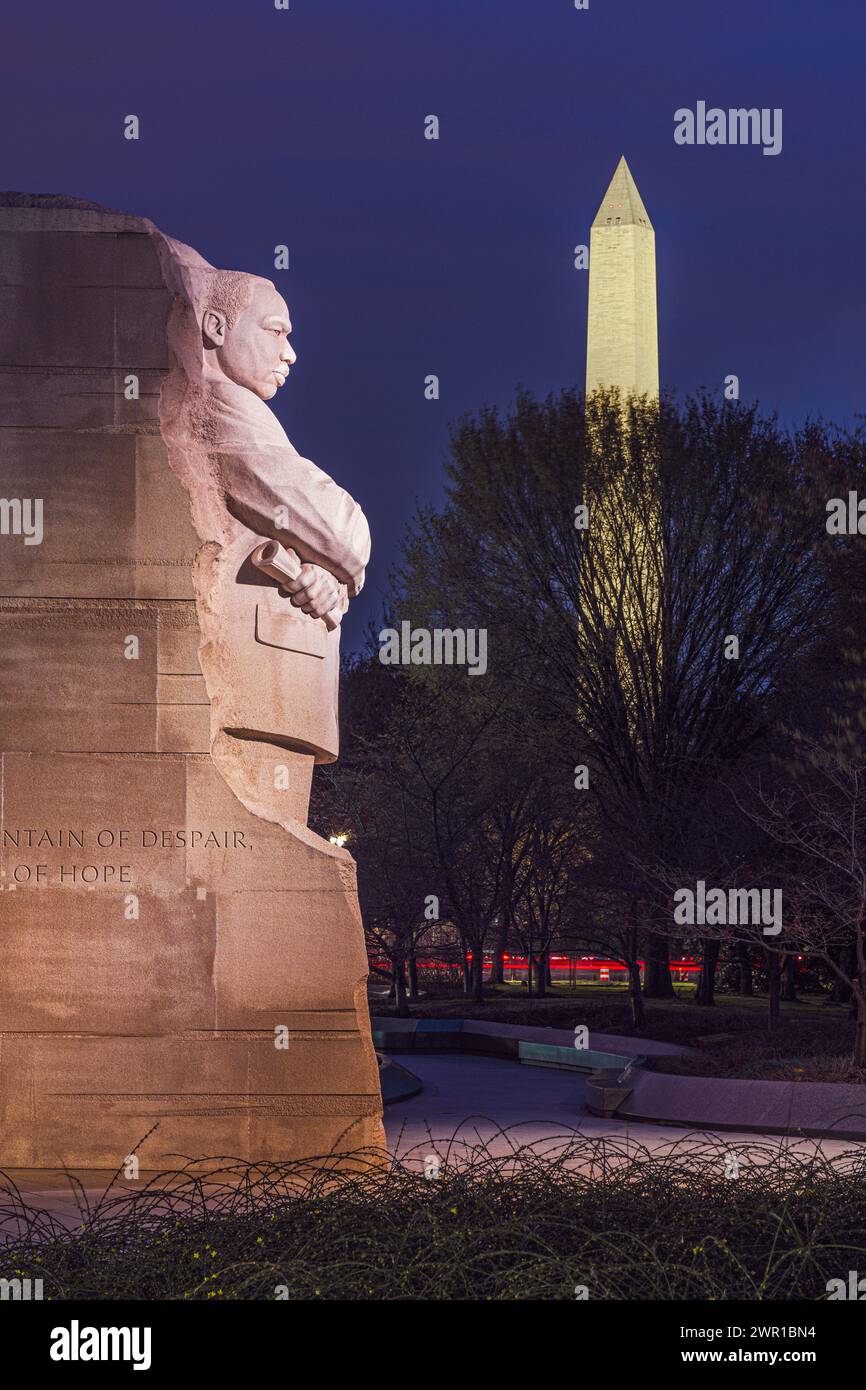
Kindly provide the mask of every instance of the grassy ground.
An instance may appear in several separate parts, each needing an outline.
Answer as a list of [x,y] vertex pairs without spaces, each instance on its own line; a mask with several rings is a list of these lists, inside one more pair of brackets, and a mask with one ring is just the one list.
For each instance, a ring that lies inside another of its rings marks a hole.
[[69,1233],[0,1193],[0,1222],[17,1214],[20,1234],[0,1252],[0,1278],[42,1278],[44,1299],[159,1299],[205,1301],[301,1299],[640,1300],[707,1299],[781,1300],[826,1298],[828,1279],[845,1279],[850,1268],[866,1269],[866,1157],[829,1162],[816,1154],[799,1158],[752,1146],[735,1175],[726,1163],[727,1145],[717,1144],[673,1158],[601,1154],[598,1142],[577,1137],[570,1152],[553,1162],[523,1153],[519,1166],[480,1150],[464,1165],[446,1163],[433,1181],[399,1167],[377,1175],[325,1176],[300,1192],[288,1167],[236,1168],[224,1189],[190,1181],[173,1191],[143,1191],[83,1212],[80,1228]]
[[[806,996],[794,1003],[782,1003],[782,1022],[776,1030],[767,1031],[767,996],[744,997],[720,994],[714,1007],[696,1006],[693,985],[678,985],[676,1000],[645,1000],[646,1024],[640,1031],[633,1025],[626,988],[588,984],[572,989],[554,985],[546,998],[528,998],[519,986],[499,986],[482,1005],[458,993],[425,998],[410,1008],[414,1017],[464,1017],[571,1029],[577,1024],[586,1024],[592,1031],[655,1039],[700,1048],[697,1057],[654,1059],[654,1068],[679,1074],[815,1081],[866,1082],[866,1073],[849,1067],[854,1028],[844,1007],[828,1005],[824,995]],[[736,1035],[728,1042],[700,1047],[699,1039],[721,1033]],[[376,1014],[393,1014],[393,1008],[380,999],[370,1005]]]

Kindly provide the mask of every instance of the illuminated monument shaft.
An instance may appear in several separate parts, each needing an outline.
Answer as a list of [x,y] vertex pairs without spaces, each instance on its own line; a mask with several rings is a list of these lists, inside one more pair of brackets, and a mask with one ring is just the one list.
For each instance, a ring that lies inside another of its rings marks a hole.
[[[605,415],[592,404],[593,392],[616,389],[624,408],[630,396],[658,402],[659,382],[654,230],[627,163],[622,156],[591,227],[586,383],[587,417],[591,436]],[[645,738],[644,717],[655,701],[662,660],[661,624],[662,564],[661,512],[652,475],[642,481],[628,468],[614,481],[606,484],[598,514],[602,529],[596,533],[594,601],[605,615],[615,641],[620,692],[637,745]],[[602,431],[597,444],[603,453],[609,448]]]
[[618,388],[624,398],[631,393],[658,398],[659,386],[655,251],[654,230],[625,159],[621,158],[591,228],[587,346],[586,395],[600,388]]

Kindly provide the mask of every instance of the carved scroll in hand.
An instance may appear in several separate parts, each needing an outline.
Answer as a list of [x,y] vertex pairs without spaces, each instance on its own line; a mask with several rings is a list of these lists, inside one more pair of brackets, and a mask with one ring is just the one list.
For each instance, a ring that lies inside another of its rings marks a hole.
[[[292,548],[286,549],[276,541],[272,540],[261,544],[251,555],[252,563],[262,572],[282,583],[296,580],[301,572],[301,560]],[[342,615],[336,609],[324,615],[323,620],[331,632],[339,626]]]

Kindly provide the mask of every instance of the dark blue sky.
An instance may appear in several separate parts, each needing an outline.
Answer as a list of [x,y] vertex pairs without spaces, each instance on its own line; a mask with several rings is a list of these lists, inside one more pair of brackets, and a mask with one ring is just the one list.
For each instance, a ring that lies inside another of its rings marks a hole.
[[[0,92],[1,187],[67,193],[147,216],[215,263],[276,278],[292,309],[299,360],[278,411],[294,443],[350,489],[372,519],[375,553],[366,591],[349,620],[356,641],[416,502],[439,496],[447,420],[487,402],[507,403],[519,381],[539,393],[583,382],[587,275],[573,269],[572,247],[583,240],[620,153],[625,152],[656,229],[662,382],[683,392],[737,373],[743,394],[795,421],[811,411],[851,424],[866,402],[866,81],[866,3],[856,0],[593,0],[583,13],[569,0],[293,0],[286,14],[268,0],[150,0],[145,4],[6,0]],[[751,147],[679,147],[673,141],[673,111],[703,99],[711,106],[783,107],[783,151],[774,159]],[[130,112],[142,119],[139,143],[122,139],[122,120]],[[424,401],[422,380],[430,372],[441,376],[441,401]],[[289,244],[292,270],[273,272],[273,246]],[[441,118],[440,141],[422,138],[427,113]]]

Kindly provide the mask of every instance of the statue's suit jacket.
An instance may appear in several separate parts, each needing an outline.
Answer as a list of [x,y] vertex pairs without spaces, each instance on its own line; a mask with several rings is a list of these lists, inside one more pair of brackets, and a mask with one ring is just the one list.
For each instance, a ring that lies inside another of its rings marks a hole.
[[342,611],[362,587],[370,552],[370,532],[359,505],[321,469],[296,451],[270,409],[249,391],[228,383],[207,399],[206,437],[207,501],[198,518],[199,533],[208,537],[196,561],[196,583],[203,634],[200,656],[218,728],[239,736],[253,737],[314,753],[318,762],[334,761],[338,753],[338,691],[340,627],[329,632],[323,620],[309,617],[282,595],[278,583],[254,568],[249,556],[265,538],[295,549],[302,560],[327,568],[345,587]]

